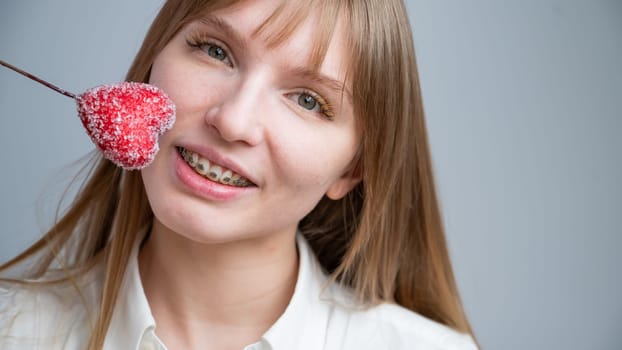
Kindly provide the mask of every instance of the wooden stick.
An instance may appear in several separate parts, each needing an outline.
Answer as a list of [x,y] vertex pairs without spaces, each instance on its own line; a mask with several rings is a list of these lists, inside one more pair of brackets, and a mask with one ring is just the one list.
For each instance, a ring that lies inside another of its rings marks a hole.
[[0,64],[16,72],[25,76],[46,86],[66,96],[76,99],[76,95],[58,87],[44,80],[33,75],[14,66],[0,59]]

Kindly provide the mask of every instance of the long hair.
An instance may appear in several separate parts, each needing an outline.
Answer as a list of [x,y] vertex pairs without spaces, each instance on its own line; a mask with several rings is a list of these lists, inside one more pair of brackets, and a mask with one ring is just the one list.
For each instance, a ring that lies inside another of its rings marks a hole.
[[[352,170],[361,173],[362,181],[342,199],[335,201],[325,198],[301,221],[299,227],[332,280],[350,287],[363,304],[373,305],[383,302],[394,302],[464,333],[472,333],[462,307],[449,259],[434,181],[411,30],[402,0],[317,0],[289,6],[284,2],[258,30],[269,30],[275,44],[282,42],[306,17],[307,12],[320,8],[322,24],[312,59],[322,61],[338,15],[342,15],[350,28],[347,32],[351,63],[348,78],[351,82],[355,112],[362,139]],[[41,277],[61,253],[68,278],[104,260],[105,277],[99,310],[96,315],[88,349],[102,348],[132,247],[140,230],[148,229],[153,217],[139,172],[123,170],[96,154],[90,173],[69,209],[41,239],[14,259],[0,266],[0,273],[33,257],[40,258],[28,278]],[[236,0],[168,0],[157,15],[126,76],[126,80],[148,82],[151,66],[158,54],[184,25],[212,10],[232,5]]]

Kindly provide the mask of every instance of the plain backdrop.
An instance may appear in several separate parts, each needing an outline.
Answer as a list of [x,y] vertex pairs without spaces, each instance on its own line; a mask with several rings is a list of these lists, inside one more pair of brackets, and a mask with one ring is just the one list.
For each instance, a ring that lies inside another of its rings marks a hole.
[[[451,253],[466,310],[484,349],[622,349],[622,254],[622,156],[622,0],[471,0],[406,1],[412,21],[435,167]],[[67,165],[94,149],[77,118],[73,101],[0,66],[0,260],[6,260],[34,241],[51,222],[58,197],[77,168]],[[33,72],[73,92],[122,79],[161,1],[7,0],[0,3],[0,58]]]

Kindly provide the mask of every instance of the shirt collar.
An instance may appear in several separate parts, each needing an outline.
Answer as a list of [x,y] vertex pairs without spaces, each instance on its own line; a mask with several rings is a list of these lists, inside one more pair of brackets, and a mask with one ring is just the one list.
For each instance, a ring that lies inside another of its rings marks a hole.
[[322,349],[326,335],[329,316],[331,311],[324,298],[330,298],[331,288],[326,287],[327,279],[320,265],[305,238],[299,233],[297,237],[297,244],[299,255],[299,269],[294,293],[285,311],[272,327],[266,332],[262,338],[273,350],[302,349]]
[[[299,256],[299,269],[294,293],[285,311],[263,336],[261,342],[268,345],[274,350],[303,349],[317,349],[322,348],[326,333],[331,310],[326,301],[338,296],[332,294],[332,288],[327,287],[327,278],[305,238],[299,232],[296,238]],[[123,349],[138,349],[146,334],[154,331],[156,325],[147,300],[141,281],[138,264],[138,253],[143,236],[139,235],[141,239],[134,245],[116,303],[104,346],[104,350]]]
[[121,287],[117,298],[109,328],[104,345],[104,350],[129,349],[138,349],[142,339],[146,332],[151,331],[155,328],[155,321],[152,315],[142,284],[139,272],[138,261],[138,252],[144,235],[139,235],[139,240],[134,244]]

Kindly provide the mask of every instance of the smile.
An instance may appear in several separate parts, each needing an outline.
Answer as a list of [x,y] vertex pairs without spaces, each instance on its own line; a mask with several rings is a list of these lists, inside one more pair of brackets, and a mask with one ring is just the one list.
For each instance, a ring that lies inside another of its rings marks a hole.
[[236,187],[249,187],[255,185],[247,179],[231,170],[214,162],[202,157],[197,153],[188,150],[182,147],[177,147],[178,151],[186,163],[198,174],[211,181]]

